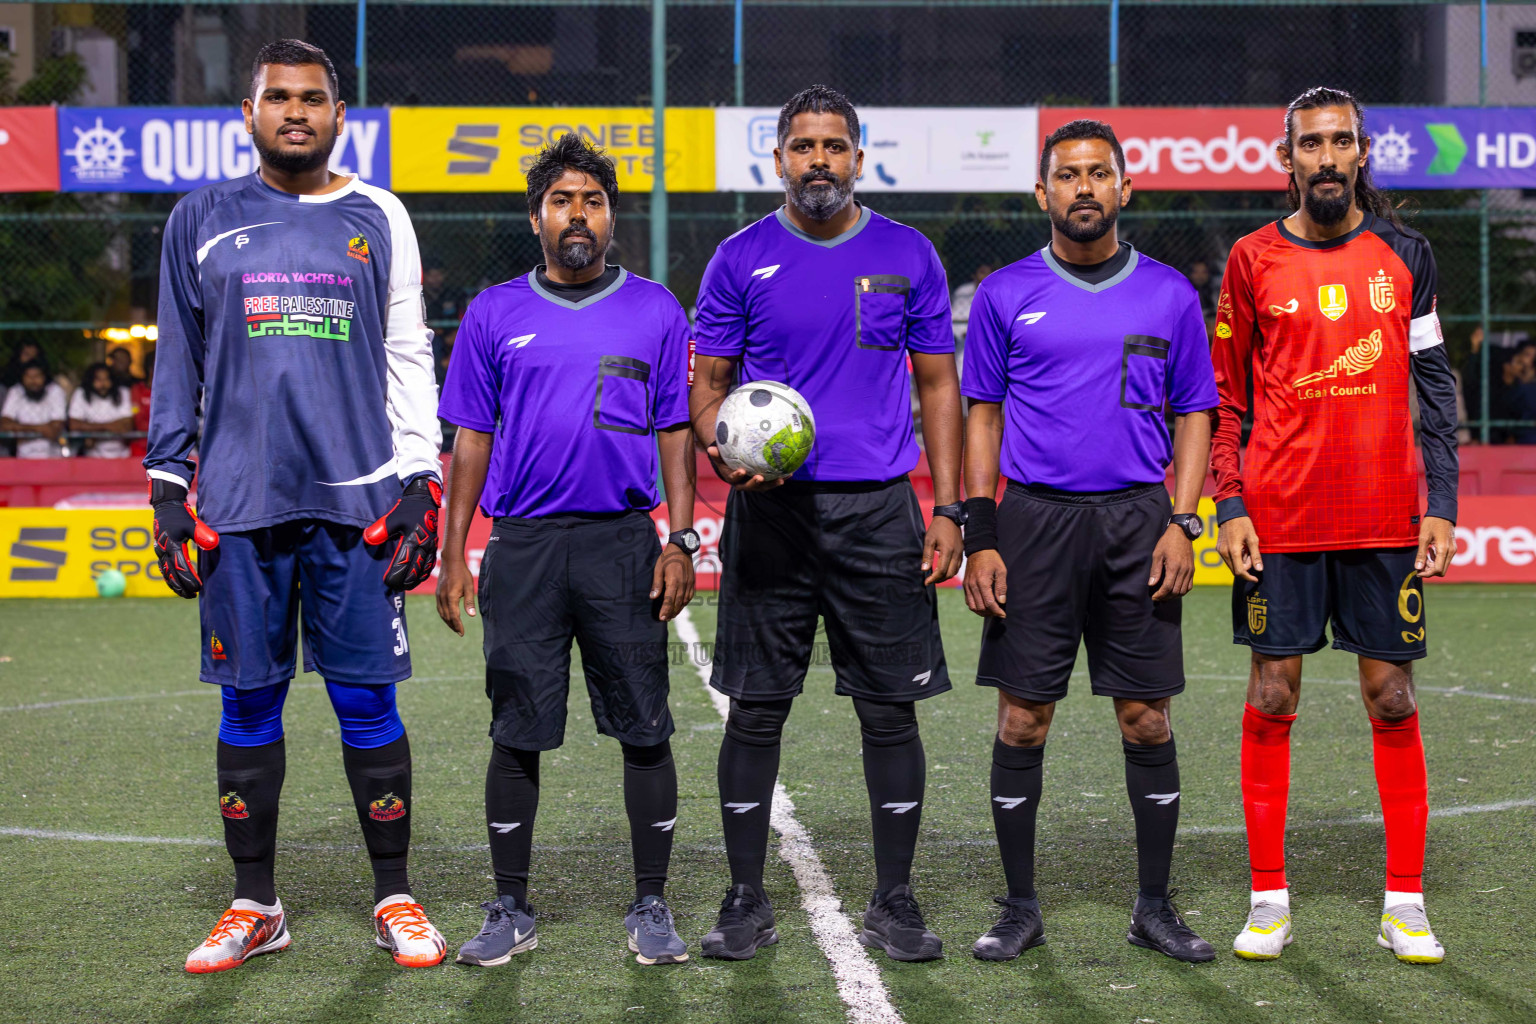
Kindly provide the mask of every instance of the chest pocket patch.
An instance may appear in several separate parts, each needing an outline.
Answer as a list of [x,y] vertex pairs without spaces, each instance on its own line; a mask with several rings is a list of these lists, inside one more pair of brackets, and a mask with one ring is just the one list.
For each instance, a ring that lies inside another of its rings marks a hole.
[[901,275],[873,275],[860,275],[855,278],[855,306],[856,344],[858,348],[885,351],[901,350],[904,343],[906,306],[911,287],[910,279]]
[[1120,404],[1123,408],[1160,413],[1163,409],[1167,361],[1170,344],[1168,340],[1142,335],[1127,335],[1124,340],[1120,378]]
[[635,358],[613,355],[601,356],[594,408],[593,426],[600,429],[640,435],[649,434],[651,427],[650,416],[649,381],[652,369],[649,363]]

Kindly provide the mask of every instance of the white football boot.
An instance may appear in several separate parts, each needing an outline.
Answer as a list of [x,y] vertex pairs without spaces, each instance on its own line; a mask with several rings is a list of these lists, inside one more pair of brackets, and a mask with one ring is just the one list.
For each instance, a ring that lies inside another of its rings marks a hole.
[[292,942],[286,927],[285,916],[280,901],[271,908],[246,899],[236,899],[221,917],[206,941],[190,952],[186,958],[185,969],[191,973],[214,973],[238,967],[252,956],[284,949]]
[[1437,964],[1444,960],[1446,952],[1431,930],[1425,910],[1422,906],[1410,903],[1402,903],[1386,908],[1383,912],[1377,941],[1380,946],[1392,950],[1400,962],[1415,964]]
[[1262,901],[1251,907],[1244,929],[1233,940],[1233,952],[1240,958],[1251,960],[1274,960],[1279,958],[1284,948],[1293,941],[1291,912],[1287,905],[1266,901]]
[[375,906],[376,942],[379,947],[390,950],[397,964],[408,967],[429,967],[441,963],[446,954],[446,940],[427,918],[422,907],[409,895],[400,894],[385,898]]

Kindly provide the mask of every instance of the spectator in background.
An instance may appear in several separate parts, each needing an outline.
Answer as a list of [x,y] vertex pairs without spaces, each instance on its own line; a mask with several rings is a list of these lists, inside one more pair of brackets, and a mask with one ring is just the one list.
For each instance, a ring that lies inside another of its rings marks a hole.
[[969,314],[972,300],[979,284],[997,268],[989,258],[976,265],[969,280],[963,282],[955,288],[951,298],[951,313],[953,330],[957,344],[963,345],[968,327]]
[[[68,408],[71,431],[122,434],[132,431],[134,411],[129,388],[119,383],[106,363],[94,363],[83,374],[81,386],[71,396]],[[117,438],[85,439],[84,455],[95,458],[126,458],[130,453],[128,444]]]
[[[124,388],[130,388],[139,380],[132,374],[132,354],[129,349],[119,346],[108,353],[107,360],[112,378],[115,383]],[[88,373],[82,384],[82,389],[90,386],[90,378]]]
[[1216,309],[1220,283],[1214,277],[1209,263],[1203,259],[1196,259],[1189,264],[1186,276],[1197,292],[1204,318],[1207,323],[1207,336],[1210,337],[1216,316]]
[[20,383],[23,367],[32,362],[37,362],[43,366],[45,377],[51,377],[47,361],[38,343],[30,340],[23,340],[16,344],[11,359],[0,374],[0,387],[8,389]]
[[[1526,340],[1520,344],[1505,361],[1494,379],[1495,383],[1494,391],[1490,398],[1491,417],[1495,419],[1522,420],[1536,420],[1536,341]],[[1497,430],[1497,440],[1507,443],[1536,444],[1536,427],[1514,427]]]
[[[130,390],[130,397],[133,407],[133,431],[140,434],[147,434],[150,409],[151,391],[154,372],[155,352],[151,350],[144,355],[144,379],[134,384]],[[130,441],[130,454],[137,459],[142,459],[147,452],[147,441],[143,436]]]
[[63,389],[49,380],[45,367],[38,360],[22,365],[19,383],[9,389],[0,410],[0,430],[41,434],[42,436],[18,440],[16,446],[17,458],[41,459],[61,456],[59,439],[65,429],[66,399]]
[[445,378],[457,327],[437,325],[436,321],[461,320],[466,300],[463,290],[448,285],[444,268],[439,260],[429,258],[424,261],[422,292],[426,318],[433,331],[433,355],[437,382],[440,388]]

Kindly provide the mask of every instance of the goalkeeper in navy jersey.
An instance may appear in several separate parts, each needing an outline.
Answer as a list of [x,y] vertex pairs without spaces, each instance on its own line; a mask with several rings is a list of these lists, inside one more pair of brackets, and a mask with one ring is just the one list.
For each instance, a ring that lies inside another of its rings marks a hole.
[[[446,943],[411,895],[407,867],[412,802],[410,747],[395,704],[395,685],[411,675],[403,593],[428,578],[436,562],[440,439],[430,333],[423,319],[420,256],[410,220],[395,195],[328,169],[328,159],[346,123],[334,68],[322,49],[284,39],[259,51],[243,111],[260,164],[254,174],[201,188],[178,203],[167,224],[162,255],[158,346],[146,459],[160,571],[175,594],[200,599],[201,680],[223,687],[217,752],[218,805],[235,871],[234,902],[185,964],[194,974],[226,970],[291,942],[273,877],[278,804],[285,768],[282,708],[296,665],[297,629],[302,618],[305,670],[320,672],[339,720],[343,759],[374,873],[375,940],[403,966],[430,966],[442,961]],[[198,507],[186,503],[195,472]]]

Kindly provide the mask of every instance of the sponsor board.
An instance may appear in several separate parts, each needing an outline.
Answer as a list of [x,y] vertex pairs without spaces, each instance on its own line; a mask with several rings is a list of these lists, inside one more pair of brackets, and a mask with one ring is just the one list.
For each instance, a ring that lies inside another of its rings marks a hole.
[[1367,129],[1372,137],[1370,159],[1378,186],[1400,189],[1487,188],[1536,188],[1536,107],[1483,108],[1417,108],[1371,107],[1366,110]]
[[109,568],[121,571],[127,582],[126,597],[171,595],[161,576],[151,534],[152,512],[147,507],[134,510],[60,510],[48,508],[0,508],[0,597],[96,597],[95,577]]
[[1127,175],[1133,179],[1133,187],[1145,190],[1213,191],[1224,190],[1284,190],[1287,178],[1275,155],[1275,144],[1284,134],[1284,108],[1120,108],[1041,108],[1039,131],[1042,140],[1066,122],[1082,118],[1104,121],[1113,127],[1125,153]]
[[[57,155],[62,191],[147,192],[186,192],[210,183],[239,177],[254,172],[257,159],[239,109],[130,107],[68,108],[58,108]],[[337,173],[358,174],[364,182],[390,188],[389,110],[381,108],[348,108],[344,129],[329,163]]]
[[56,113],[53,107],[0,107],[0,192],[49,192],[59,190],[60,184]]
[[[652,189],[655,153],[654,120],[652,108],[397,107],[392,110],[394,190],[398,192],[525,192],[526,170],[539,150],[562,135],[575,133],[606,150],[616,163],[620,192],[648,192]],[[666,182],[668,192],[705,192],[714,190],[715,118],[711,108],[669,108],[665,114]]]
[[[868,108],[859,108],[860,146],[864,151],[864,172],[857,186],[863,192],[997,192],[1030,190],[1036,178],[1038,110],[1034,108]],[[773,151],[777,143],[778,108],[721,107],[714,110],[716,147],[715,188],[721,191],[782,192],[782,186],[774,171]]]

